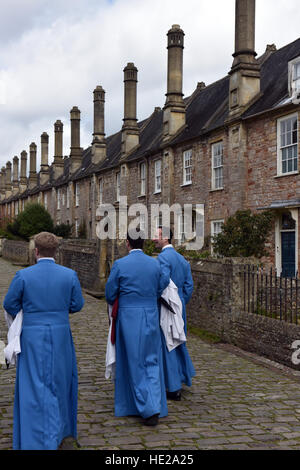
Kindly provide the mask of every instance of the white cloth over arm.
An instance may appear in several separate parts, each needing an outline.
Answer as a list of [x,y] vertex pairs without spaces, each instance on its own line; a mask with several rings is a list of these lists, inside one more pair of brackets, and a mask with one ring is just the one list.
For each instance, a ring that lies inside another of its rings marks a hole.
[[161,307],[160,324],[165,338],[168,351],[172,351],[174,349],[179,345],[186,341],[186,337],[184,329],[184,323],[182,315],[182,304],[181,300],[179,296],[177,287],[171,279],[169,285],[165,289],[162,294],[162,296],[174,310],[175,314],[170,311],[163,304]]
[[106,361],[105,378],[107,379],[111,378],[113,380],[115,376],[115,364],[116,360],[115,345],[113,345],[111,341],[112,319],[112,305],[108,304],[109,316],[110,325],[109,330],[107,341],[106,357]]
[[6,361],[11,365],[15,365],[17,356],[21,352],[20,337],[22,329],[23,317],[23,312],[21,309],[18,314],[14,318],[4,310],[4,314],[8,328],[8,335],[7,333],[8,345],[4,349],[4,353]]

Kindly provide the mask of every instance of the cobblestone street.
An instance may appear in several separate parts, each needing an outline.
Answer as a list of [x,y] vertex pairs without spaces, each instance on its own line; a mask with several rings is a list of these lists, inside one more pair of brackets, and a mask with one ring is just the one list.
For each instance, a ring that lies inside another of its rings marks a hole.
[[[115,418],[113,410],[113,384],[104,377],[104,367],[108,325],[105,303],[85,294],[85,309],[71,317],[71,324],[78,362],[79,380],[78,424],[78,440],[82,449],[128,450],[151,449],[179,450],[186,449],[300,449],[300,381],[298,373],[282,368],[277,368],[274,364],[226,345],[213,345],[201,340],[196,336],[190,335],[188,339],[189,348],[197,374],[190,389],[184,388],[182,402],[169,402],[169,416],[160,420],[159,426],[152,429],[142,425],[138,417]],[[12,421],[15,369],[6,370],[3,366],[0,370],[0,449],[12,449]],[[4,295],[15,272],[19,268],[0,258],[0,299],[1,303],[0,324],[1,331],[0,340],[6,341],[6,326],[4,320],[2,305]]]

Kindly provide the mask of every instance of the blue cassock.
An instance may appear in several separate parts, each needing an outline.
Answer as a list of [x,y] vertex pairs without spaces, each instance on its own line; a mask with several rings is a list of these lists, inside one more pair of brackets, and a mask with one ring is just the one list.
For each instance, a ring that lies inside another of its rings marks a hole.
[[162,349],[160,332],[159,317],[157,302],[163,288],[159,263],[154,259],[146,255],[140,250],[132,250],[128,255],[116,261],[113,266],[105,288],[107,303],[112,304],[118,296],[118,311],[116,325],[116,364],[115,387],[115,416],[139,415],[146,418],[159,413],[161,418],[168,414],[162,364]]
[[75,271],[56,264],[52,259],[41,259],[35,265],[17,272],[11,283],[3,304],[4,308],[10,315],[14,316],[23,308],[23,324],[21,336],[21,352],[18,356],[16,376],[14,408],[13,441],[13,449],[40,450],[56,450],[65,436],[77,437],[77,369],[75,352],[69,322],[69,313],[78,312],[83,306],[84,302],[79,281]]
[[[193,290],[193,282],[190,265],[185,258],[181,255],[171,246],[163,249],[157,258],[160,264],[164,276],[175,283],[178,289],[178,293],[182,302],[182,311],[185,328],[185,333],[187,333],[186,318],[186,310],[185,305],[190,300]],[[186,342],[180,345],[170,352],[168,351],[163,333],[162,333],[164,370],[166,387],[169,392],[173,392],[182,389],[182,383],[191,386],[192,382],[192,378],[196,373],[187,349]]]

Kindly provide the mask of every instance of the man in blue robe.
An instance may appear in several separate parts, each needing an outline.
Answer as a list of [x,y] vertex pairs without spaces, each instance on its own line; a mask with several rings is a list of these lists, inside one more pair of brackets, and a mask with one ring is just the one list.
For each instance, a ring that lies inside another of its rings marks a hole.
[[144,424],[151,426],[157,425],[159,417],[164,417],[168,414],[162,365],[162,349],[157,301],[166,286],[163,282],[159,263],[154,259],[146,255],[142,250],[144,241],[141,233],[139,238],[133,239],[128,235],[127,243],[128,255],[118,260],[114,263],[107,282],[105,292],[107,301],[111,306],[118,297],[118,310],[116,324],[116,339],[115,343],[116,351],[115,382],[115,416],[139,415],[144,419]]
[[[157,238],[153,240],[157,248],[161,248],[161,251],[157,258],[160,264],[164,278],[170,279],[174,282],[178,289],[178,293],[182,303],[182,312],[185,334],[187,333],[186,312],[186,305],[190,299],[193,291],[193,280],[190,265],[185,258],[176,251],[171,243],[172,235],[172,230],[160,227],[158,230]],[[167,398],[179,401],[181,397],[182,382],[188,386],[192,386],[192,378],[196,373],[187,349],[186,342],[181,344],[171,351],[167,349],[165,338],[162,332],[162,345],[165,381],[167,392]]]
[[53,233],[43,232],[35,236],[35,252],[37,264],[17,272],[11,283],[3,304],[7,313],[14,317],[23,309],[23,321],[21,337],[21,350],[17,362],[14,407],[13,438],[13,450],[56,450],[64,438],[71,436],[76,439],[77,435],[77,368],[75,352],[69,321],[69,315],[82,309],[84,302],[79,281],[75,271],[56,264],[54,258],[58,244],[58,240]]

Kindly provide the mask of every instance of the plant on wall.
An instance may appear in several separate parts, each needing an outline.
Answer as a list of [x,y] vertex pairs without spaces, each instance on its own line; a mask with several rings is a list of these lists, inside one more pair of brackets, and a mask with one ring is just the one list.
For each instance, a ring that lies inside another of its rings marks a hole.
[[264,211],[260,213],[253,213],[249,210],[239,210],[232,216],[230,216],[222,226],[222,232],[215,236],[212,241],[213,245],[214,253],[226,257],[249,257],[253,256],[259,258],[268,255],[265,245],[273,225],[274,215],[273,211]]

